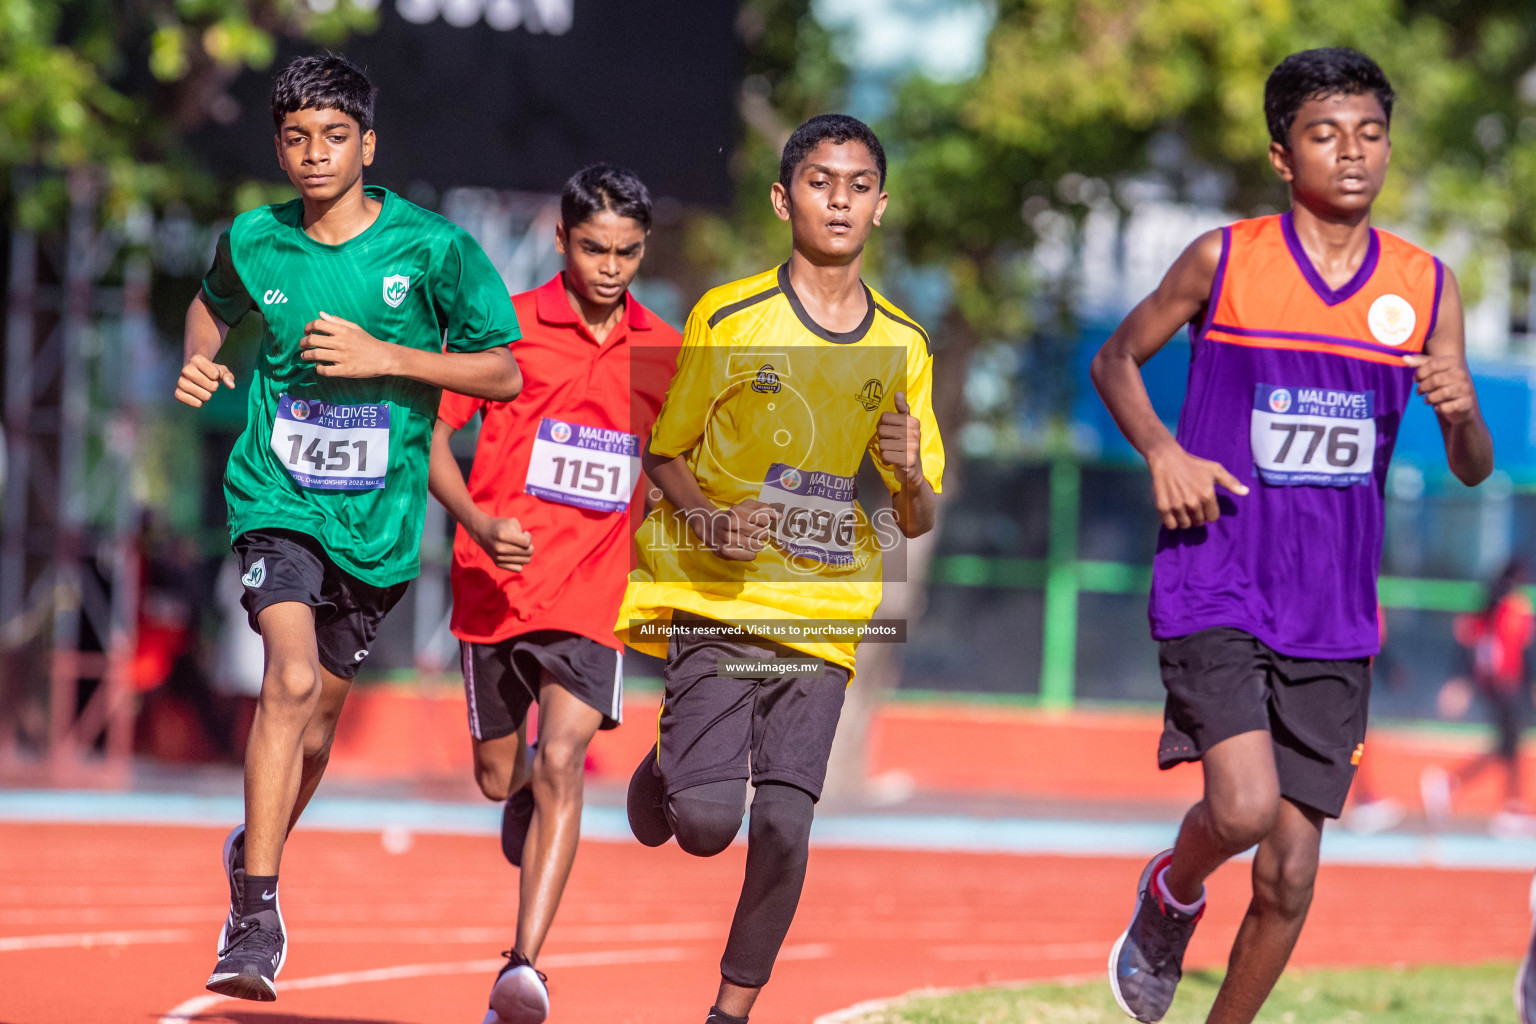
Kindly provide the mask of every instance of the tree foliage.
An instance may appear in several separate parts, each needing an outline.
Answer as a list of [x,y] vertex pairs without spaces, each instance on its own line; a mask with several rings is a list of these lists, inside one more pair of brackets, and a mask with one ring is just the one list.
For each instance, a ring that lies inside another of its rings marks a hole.
[[1242,214],[1283,207],[1286,198],[1265,157],[1269,140],[1262,112],[1263,85],[1271,69],[1290,52],[1316,46],[1352,45],[1376,57],[1393,81],[1399,99],[1393,122],[1393,171],[1379,207],[1380,220],[1411,225],[1431,241],[1460,238],[1476,289],[1478,243],[1490,240],[1521,254],[1536,250],[1536,27],[1522,0],[1037,0],[998,0],[983,69],[974,81],[952,86],[913,78],[900,91],[886,131],[900,149],[903,187],[916,194],[901,225],[913,259],[947,267],[959,313],[981,337],[1017,338],[1018,275],[1004,272],[1011,255],[1034,244],[1038,214],[1050,210],[1082,216],[1088,202],[1115,195],[1111,189],[1083,189],[1083,180],[1115,184],[1136,175],[1156,177],[1180,197],[1216,180],[1224,205]]
[[110,184],[109,201],[120,210],[135,199],[216,199],[224,194],[218,184],[196,173],[181,142],[184,135],[231,106],[225,90],[243,68],[267,68],[280,37],[294,36],[334,45],[351,32],[374,26],[374,0],[81,0],[0,0],[0,172],[26,168],[41,183],[22,205],[23,216],[42,217],[59,189],[56,171],[87,165],[104,168]]

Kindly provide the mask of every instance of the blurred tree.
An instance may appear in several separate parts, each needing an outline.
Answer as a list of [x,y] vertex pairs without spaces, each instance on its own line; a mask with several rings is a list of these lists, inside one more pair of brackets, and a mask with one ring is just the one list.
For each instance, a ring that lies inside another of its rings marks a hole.
[[32,168],[40,185],[22,189],[21,216],[37,223],[56,213],[63,185],[55,171],[92,164],[107,171],[109,205],[120,214],[135,199],[180,199],[204,203],[228,200],[211,180],[196,173],[179,140],[209,118],[222,118],[234,107],[224,91],[243,67],[265,68],[273,58],[277,37],[297,36],[328,44],[338,43],[353,31],[373,28],[377,0],[29,0],[0,0],[0,171]]

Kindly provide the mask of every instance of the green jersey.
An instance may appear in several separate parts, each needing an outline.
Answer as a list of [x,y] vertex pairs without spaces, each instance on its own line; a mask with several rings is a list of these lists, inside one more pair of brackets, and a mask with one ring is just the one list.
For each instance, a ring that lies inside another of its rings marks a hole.
[[337,566],[370,585],[389,586],[417,576],[425,510],[430,443],[441,394],[438,388],[401,377],[350,379],[322,376],[300,356],[304,326],[324,312],[356,323],[375,338],[425,351],[473,352],[508,344],[521,336],[505,283],[476,242],[458,226],[383,189],[369,185],[367,194],[382,204],[376,221],[357,237],[336,246],[319,243],[302,230],[302,201],[258,208],[240,215],[218,242],[214,263],[203,282],[203,297],[218,317],[231,326],[251,311],[263,317],[264,331],[249,396],[247,425],[230,458],[225,477],[231,539],[256,529],[288,529],[315,537]]

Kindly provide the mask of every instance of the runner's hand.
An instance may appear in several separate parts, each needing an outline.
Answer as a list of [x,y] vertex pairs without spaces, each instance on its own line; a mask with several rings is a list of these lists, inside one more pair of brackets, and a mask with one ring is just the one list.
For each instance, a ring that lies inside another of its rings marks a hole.
[[1440,355],[1411,354],[1404,356],[1404,363],[1416,369],[1415,376],[1418,392],[1443,420],[1453,425],[1470,420],[1475,413],[1476,407],[1475,391],[1469,370],[1464,360],[1456,356]]
[[1247,495],[1250,491],[1218,463],[1193,456],[1181,447],[1175,445],[1149,457],[1148,463],[1152,476],[1154,497],[1159,515],[1164,525],[1170,529],[1197,527],[1220,519],[1220,511],[1215,489],[1218,485],[1239,496]]
[[878,424],[878,438],[880,459],[896,469],[905,484],[912,487],[922,486],[923,478],[921,459],[921,421],[910,413],[904,392],[897,392],[894,397],[895,411],[882,414]]
[[315,364],[316,372],[322,376],[353,378],[367,378],[391,375],[395,373],[394,345],[373,337],[358,325],[322,311],[317,319],[307,324],[300,342],[300,360]]
[[531,559],[533,548],[533,539],[530,533],[525,532],[516,518],[488,518],[471,532],[471,536],[502,570],[521,572]]
[[719,556],[728,560],[752,561],[765,546],[780,515],[779,511],[767,504],[754,499],[747,499],[728,509],[718,509],[706,516],[705,533],[701,538]]
[[232,389],[236,387],[235,379],[228,367],[215,363],[205,356],[199,354],[194,356],[182,368],[174,394],[177,400],[197,409],[211,398],[221,383]]

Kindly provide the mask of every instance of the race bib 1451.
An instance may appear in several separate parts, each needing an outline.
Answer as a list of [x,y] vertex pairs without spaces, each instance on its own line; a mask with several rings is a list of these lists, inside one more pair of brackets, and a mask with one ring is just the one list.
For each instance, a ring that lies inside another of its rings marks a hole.
[[1342,487],[1372,482],[1376,450],[1375,391],[1354,392],[1308,387],[1288,388],[1260,383],[1256,386],[1250,433],[1251,447],[1258,476],[1269,485]]
[[639,439],[637,435],[612,429],[586,426],[545,417],[542,421],[532,447],[525,485],[526,493],[548,500],[593,510],[608,512],[625,510],[629,502],[637,479],[639,461]]
[[390,409],[387,403],[347,405],[299,399],[284,394],[280,396],[270,444],[275,454],[300,486],[312,489],[368,490],[385,488],[389,456]]

